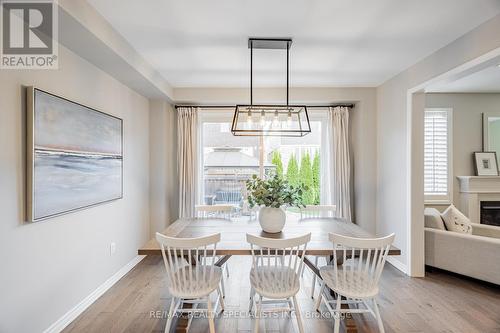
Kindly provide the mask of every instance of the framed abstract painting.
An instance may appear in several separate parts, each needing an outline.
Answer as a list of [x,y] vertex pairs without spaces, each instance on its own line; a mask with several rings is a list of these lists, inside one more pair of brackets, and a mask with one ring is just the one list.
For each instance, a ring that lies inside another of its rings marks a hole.
[[123,198],[123,121],[119,118],[69,100],[34,87],[28,87],[27,95],[27,220],[33,222],[42,220],[81,209]]

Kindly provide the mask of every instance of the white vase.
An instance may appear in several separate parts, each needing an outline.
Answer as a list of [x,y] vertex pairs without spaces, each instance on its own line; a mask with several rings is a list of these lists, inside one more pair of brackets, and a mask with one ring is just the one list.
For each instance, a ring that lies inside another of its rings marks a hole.
[[264,232],[271,233],[278,233],[282,231],[285,224],[286,219],[286,215],[283,209],[279,208],[266,207],[262,207],[259,212],[259,222]]

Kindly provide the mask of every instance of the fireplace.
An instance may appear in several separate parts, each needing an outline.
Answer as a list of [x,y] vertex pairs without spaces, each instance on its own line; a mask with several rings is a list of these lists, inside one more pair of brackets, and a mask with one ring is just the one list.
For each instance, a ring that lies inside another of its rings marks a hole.
[[500,216],[499,212],[500,202],[500,176],[458,176],[460,187],[459,189],[460,197],[458,202],[460,211],[469,218],[472,223],[478,223],[489,224],[499,226],[500,224]]
[[480,223],[489,225],[500,226],[500,201],[480,201]]

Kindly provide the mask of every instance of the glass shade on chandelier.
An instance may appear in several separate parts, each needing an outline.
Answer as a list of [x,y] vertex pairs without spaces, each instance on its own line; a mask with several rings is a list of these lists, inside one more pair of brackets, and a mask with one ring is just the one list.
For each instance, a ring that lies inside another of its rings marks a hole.
[[231,130],[234,136],[280,136],[301,137],[311,132],[311,129],[306,106],[302,105],[290,105],[286,106],[268,105],[237,105],[233,119]]

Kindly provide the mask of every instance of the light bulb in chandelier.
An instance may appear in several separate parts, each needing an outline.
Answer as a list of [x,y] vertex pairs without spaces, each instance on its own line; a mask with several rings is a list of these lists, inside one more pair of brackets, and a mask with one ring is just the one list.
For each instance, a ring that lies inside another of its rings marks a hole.
[[263,110],[261,113],[260,121],[260,125],[263,126],[264,126],[265,122],[265,113]]
[[279,115],[277,109],[274,114],[274,116],[272,126],[274,127],[278,127],[279,123]]

